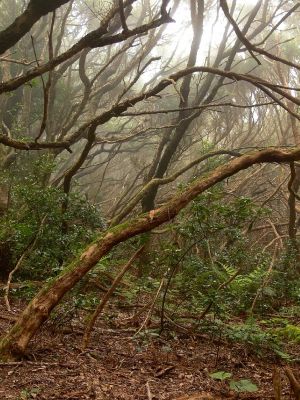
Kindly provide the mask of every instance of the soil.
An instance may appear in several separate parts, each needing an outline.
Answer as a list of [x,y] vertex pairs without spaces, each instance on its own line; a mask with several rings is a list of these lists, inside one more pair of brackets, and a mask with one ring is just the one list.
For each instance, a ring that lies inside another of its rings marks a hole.
[[[117,322],[128,317],[123,310],[118,310],[118,317],[112,321],[103,315],[96,327],[88,350],[81,351],[81,342],[84,325],[81,317],[71,321],[53,320],[47,323],[31,345],[25,360],[8,363],[0,363],[0,399],[74,400],[85,399],[108,400],[160,400],[249,399],[275,399],[272,378],[274,368],[279,366],[279,362],[272,358],[260,358],[248,351],[244,346],[217,341],[205,336],[193,336],[180,333],[158,336],[134,336],[138,328],[127,327]],[[212,379],[209,374],[216,371],[232,372],[232,379],[249,379],[258,386],[259,392],[237,394],[229,389],[228,382],[222,382]],[[14,319],[22,307],[21,302],[15,302],[12,313],[7,312],[3,304],[0,305],[0,336],[13,324]],[[286,377],[282,371],[282,399],[293,399]],[[291,367],[296,374],[300,365]]]

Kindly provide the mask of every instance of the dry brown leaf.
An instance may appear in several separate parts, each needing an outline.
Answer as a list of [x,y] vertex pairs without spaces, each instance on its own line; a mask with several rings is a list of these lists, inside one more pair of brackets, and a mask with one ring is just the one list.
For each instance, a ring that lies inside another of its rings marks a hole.
[[172,400],[220,400],[220,398],[218,397],[216,397],[209,393],[205,392],[200,392],[202,393],[197,393],[190,395],[185,395],[178,398]]

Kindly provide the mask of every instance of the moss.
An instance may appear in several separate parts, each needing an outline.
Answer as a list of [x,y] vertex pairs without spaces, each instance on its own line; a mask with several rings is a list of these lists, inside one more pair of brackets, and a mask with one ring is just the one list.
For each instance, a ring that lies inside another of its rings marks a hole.
[[10,329],[9,333],[4,336],[0,339],[0,358],[1,360],[6,359],[13,359],[18,358],[15,354],[20,353],[14,351],[15,346],[14,342],[16,337],[18,336],[22,329],[19,323],[15,323],[13,327]]
[[114,234],[118,233],[123,230],[124,230],[130,226],[134,221],[135,220],[129,220],[112,227],[113,228],[109,228],[105,233],[104,237],[108,234]]

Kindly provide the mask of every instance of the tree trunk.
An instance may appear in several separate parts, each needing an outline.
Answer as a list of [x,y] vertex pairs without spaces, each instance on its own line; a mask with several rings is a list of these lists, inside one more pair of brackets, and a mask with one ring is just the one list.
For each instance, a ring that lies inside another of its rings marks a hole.
[[146,232],[172,219],[190,202],[207,189],[240,171],[258,163],[267,162],[275,162],[282,163],[300,160],[300,148],[291,150],[283,149],[270,149],[259,151],[244,155],[221,166],[212,171],[207,177],[197,179],[186,189],[163,206],[149,213],[143,214],[124,223],[110,229],[95,240],[75,261],[68,265],[60,275],[47,283],[29,304],[11,330],[0,340],[0,356],[3,360],[19,357],[25,352],[29,342],[49,316],[52,310],[60,301],[63,297],[93,266],[116,245],[139,234]]

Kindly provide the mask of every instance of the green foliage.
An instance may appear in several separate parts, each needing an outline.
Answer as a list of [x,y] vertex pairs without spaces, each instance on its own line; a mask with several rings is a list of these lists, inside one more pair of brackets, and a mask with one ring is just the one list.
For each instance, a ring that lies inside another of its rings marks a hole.
[[291,312],[290,307],[296,306],[294,307],[300,306],[300,286],[299,263],[295,248],[292,244],[288,241],[285,248],[280,255],[276,267],[274,271],[273,276],[272,286],[276,293],[277,303],[276,308],[280,308],[282,304],[284,308],[289,302],[289,313]]
[[[259,317],[286,304],[287,297],[293,300],[296,316],[300,297],[300,290],[296,259],[293,248],[288,247],[269,274],[271,256],[266,252],[260,252],[257,246],[252,248],[247,229],[256,220],[265,217],[268,211],[259,208],[247,198],[226,197],[221,185],[201,195],[170,225],[165,239],[155,239],[148,234],[132,239],[101,260],[93,271],[88,274],[88,278],[96,278],[108,269],[113,264],[116,269],[127,261],[132,249],[153,240],[151,254],[145,258],[145,267],[140,259],[138,269],[134,274],[128,273],[125,278],[126,284],[119,289],[126,300],[135,302],[148,297],[158,290],[161,281],[164,276],[166,281],[170,278],[165,306],[166,315],[182,323],[181,315],[193,314],[192,323],[204,313],[197,323],[197,329],[208,334],[244,344],[248,350],[260,354],[272,352],[287,360],[291,359],[282,342],[299,342],[300,335],[299,328],[283,318],[277,321],[264,319],[259,322]],[[10,190],[10,202],[8,212],[1,217],[0,245],[4,244],[11,249],[12,267],[16,263],[27,247],[34,242],[34,246],[24,261],[18,277],[22,279],[40,280],[49,278],[60,272],[63,262],[68,262],[104,225],[99,212],[82,197],[75,193],[69,196],[67,212],[62,213],[62,205],[66,199],[65,194],[59,189],[48,184],[54,165],[52,157],[47,154],[29,158],[24,154],[8,175],[2,176]],[[74,290],[63,311],[70,316],[77,308],[93,309],[100,300],[95,292],[82,295],[83,281]],[[28,285],[17,292],[30,299],[37,287]],[[232,383],[238,391],[243,391],[248,386],[246,379]],[[155,306],[159,309],[164,297],[165,283],[157,297]],[[223,370],[211,376],[220,380],[229,378]],[[249,314],[256,318],[249,318],[242,322]],[[255,309],[251,310],[255,298]],[[69,228],[65,232],[63,226]]]
[[285,339],[286,340],[291,341],[296,343],[300,343],[300,328],[299,326],[287,324],[284,328],[279,328],[275,331],[278,335],[280,337]]
[[[255,384],[251,381],[247,379],[236,380],[230,379],[229,381],[229,385],[230,389],[235,391],[238,392],[254,392],[258,391],[258,388],[256,384]],[[232,373],[224,371],[216,371],[218,372],[211,373],[209,376],[214,379],[222,381],[227,380],[232,377]]]
[[216,371],[218,372],[211,373],[209,376],[214,379],[223,381],[224,380],[225,380],[231,377],[232,375],[231,373],[223,371]]
[[225,332],[225,336],[229,339],[235,342],[239,342],[245,344],[249,350],[261,355],[267,351],[271,351],[275,352],[280,351],[283,353],[283,345],[278,336],[271,330],[265,330],[260,327],[253,318],[249,318],[245,323],[234,324],[230,324],[226,326]]
[[20,394],[17,399],[18,400],[25,400],[34,399],[38,398],[38,394],[40,393],[41,389],[39,388],[32,388],[30,389],[25,389],[21,390]]
[[[93,239],[95,232],[103,227],[103,221],[99,212],[82,197],[75,193],[70,195],[68,201],[68,210],[62,214],[62,205],[67,197],[60,189],[47,184],[54,166],[52,158],[47,155],[31,160],[23,159],[22,169],[19,161],[10,172],[10,175],[4,177],[10,188],[10,200],[8,212],[1,218],[0,239],[0,244],[9,246],[11,253],[11,264],[15,265],[28,246],[35,244],[23,263],[20,273],[23,279],[41,280],[57,273],[62,267],[62,263],[67,261],[87,243]],[[67,232],[63,231],[62,226],[67,226]]]
[[249,380],[245,379],[242,379],[237,381],[231,380],[229,384],[231,389],[237,392],[254,392],[258,391],[258,386]]
[[[249,241],[244,232],[246,224],[250,225],[254,219],[265,213],[265,211],[257,208],[248,198],[235,198],[230,201],[225,201],[220,187],[198,197],[192,204],[190,208],[182,213],[179,222],[175,228],[184,246],[178,250],[169,245],[169,257],[168,264],[176,264],[177,260],[184,255],[184,259],[181,263],[182,267],[173,280],[175,288],[174,295],[184,297],[187,304],[199,313],[210,304],[213,311],[223,316],[234,311],[238,314],[250,308],[254,297],[261,284],[266,273],[270,256],[257,253],[257,249],[250,249]],[[222,290],[217,289],[234,275],[236,277]],[[271,296],[271,292],[267,293],[263,296]]]
[[97,305],[98,305],[99,301],[99,294],[97,297],[94,293],[84,294],[80,293],[76,293],[76,294],[73,299],[74,306],[77,308],[79,308],[87,310],[94,310]]
[[[267,252],[262,252],[258,244],[252,246],[253,241],[246,231],[256,221],[263,219],[269,214],[269,210],[258,208],[250,199],[224,196],[221,185],[210,191],[206,192],[193,201],[189,208],[184,210],[169,228],[166,240],[160,240],[159,246],[153,246],[156,250],[147,266],[149,275],[141,277],[138,286],[127,299],[137,298],[139,290],[145,294],[156,290],[163,276],[171,277],[166,298],[165,308],[167,313],[180,324],[190,323],[200,331],[215,337],[221,336],[235,342],[243,343],[249,351],[261,355],[274,353],[287,360],[291,359],[283,343],[284,336],[290,342],[297,336],[295,332],[289,334],[276,330],[279,326],[268,325],[264,316],[285,305],[288,299],[298,302],[300,289],[295,252],[288,247],[269,272],[272,256]],[[160,295],[157,300],[157,307],[162,299]],[[286,329],[286,324],[279,327]],[[252,307],[255,299],[255,308]]]
[[274,356],[274,354],[280,358],[288,361],[292,361],[293,357],[286,352],[287,340],[283,341],[277,331],[273,327],[266,328],[266,326],[260,326],[260,324],[252,318],[248,318],[244,323],[242,320],[238,323],[233,320],[228,319],[226,320],[217,319],[212,320],[208,319],[202,322],[198,329],[202,333],[208,334],[213,338],[219,338],[221,337],[235,343],[240,343],[248,353],[253,353],[259,356]]
[[22,280],[22,285],[18,288],[12,288],[10,292],[15,296],[24,300],[28,300],[32,299],[35,294],[37,293],[40,288],[40,287],[35,284],[34,282],[30,281],[26,281]]

